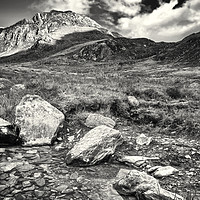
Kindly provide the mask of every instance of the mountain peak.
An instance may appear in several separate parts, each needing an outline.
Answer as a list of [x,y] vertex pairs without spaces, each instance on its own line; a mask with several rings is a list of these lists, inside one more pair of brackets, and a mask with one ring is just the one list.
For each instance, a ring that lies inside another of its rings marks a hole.
[[71,11],[64,11],[52,10],[49,12],[45,12],[37,13],[30,19],[24,19],[9,27],[0,30],[0,57],[12,54],[31,47],[38,41],[43,41],[44,43],[51,44],[60,38],[67,34],[75,32],[80,32],[88,30],[96,29],[109,33],[109,31],[104,28],[96,22],[87,16],[81,15]]

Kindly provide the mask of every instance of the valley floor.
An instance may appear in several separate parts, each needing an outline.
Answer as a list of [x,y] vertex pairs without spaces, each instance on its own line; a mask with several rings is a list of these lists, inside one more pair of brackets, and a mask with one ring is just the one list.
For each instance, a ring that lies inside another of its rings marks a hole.
[[[115,161],[115,156],[126,155],[158,156],[160,160],[156,162],[152,162],[151,165],[171,165],[180,171],[176,174],[159,180],[162,187],[168,190],[179,194],[191,200],[195,196],[200,199],[200,108],[200,67],[184,63],[163,64],[152,60],[103,62],[88,62],[84,60],[76,61],[61,56],[57,58],[49,58],[38,61],[18,64],[0,64],[0,117],[14,123],[15,107],[25,94],[37,94],[62,111],[66,117],[66,123],[69,130],[64,136],[66,148],[70,148],[68,137],[79,133],[83,135],[88,130],[83,126],[86,116],[91,112],[96,112],[112,118],[118,123],[115,128],[121,131],[125,141],[117,150],[114,157],[102,164],[86,168],[70,167],[65,164],[62,150],[56,150],[56,145],[51,147],[35,147],[31,148],[13,147],[0,148],[1,162],[25,162],[27,168],[14,167],[10,173],[0,172],[0,199],[15,197],[19,199],[37,199],[43,197],[43,199],[106,199],[104,195],[110,193],[108,186],[121,168],[134,168]],[[148,146],[137,147],[135,141],[136,136],[142,133],[153,138],[152,143]],[[140,103],[139,107],[130,107],[127,102],[127,96],[135,96]],[[26,89],[16,93],[9,89],[15,84],[24,84]],[[135,199],[132,197],[122,197],[126,199]]]

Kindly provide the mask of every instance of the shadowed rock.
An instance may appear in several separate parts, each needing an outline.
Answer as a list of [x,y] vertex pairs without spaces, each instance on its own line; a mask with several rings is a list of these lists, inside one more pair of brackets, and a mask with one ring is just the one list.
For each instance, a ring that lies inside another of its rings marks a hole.
[[86,166],[93,165],[101,161],[110,155],[114,153],[117,146],[122,143],[122,137],[119,131],[108,127],[104,125],[102,125],[95,128],[90,131],[76,144],[74,146],[67,154],[66,157],[66,163],[69,164],[74,164]]
[[18,127],[15,125],[13,125],[5,120],[1,118],[0,119],[0,145],[11,145],[20,144],[21,142],[19,136],[19,131],[20,131]]
[[16,118],[15,120],[17,125],[21,128],[20,135],[23,141],[25,146],[34,145],[38,145],[51,144],[52,139],[55,137],[55,132],[56,134],[57,130],[64,120],[64,116],[62,112],[61,112],[50,104],[37,95],[26,95],[17,106],[16,109]]

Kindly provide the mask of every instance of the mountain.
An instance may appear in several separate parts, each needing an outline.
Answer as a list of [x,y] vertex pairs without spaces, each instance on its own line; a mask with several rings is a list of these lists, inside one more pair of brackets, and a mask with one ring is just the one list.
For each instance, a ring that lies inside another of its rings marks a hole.
[[75,32],[85,32],[85,31],[97,29],[102,32],[109,33],[106,29],[91,19],[83,15],[80,15],[70,11],[63,12],[54,10],[50,12],[38,13],[31,19],[24,19],[15,24],[0,31],[0,57],[7,56],[32,47],[35,43],[48,44],[55,44],[57,40],[61,39],[64,35],[69,34]]
[[156,58],[159,60],[173,61],[180,62],[191,62],[200,63],[200,32],[197,33],[194,33],[188,36],[182,40],[170,46],[171,47],[166,50],[163,50],[158,54]]
[[110,60],[117,60],[121,61],[134,60],[146,58],[152,58],[156,60],[171,62],[200,62],[200,33],[193,34],[183,39],[182,41],[170,43],[162,42],[155,42],[146,38],[126,38],[115,32],[111,32],[100,25],[93,20],[86,16],[77,14],[71,11],[67,11],[65,12],[52,10],[51,12],[38,13],[31,19],[25,19],[7,28],[0,29],[0,62],[23,62],[41,59],[43,58],[64,57],[67,59],[79,60],[105,61]]

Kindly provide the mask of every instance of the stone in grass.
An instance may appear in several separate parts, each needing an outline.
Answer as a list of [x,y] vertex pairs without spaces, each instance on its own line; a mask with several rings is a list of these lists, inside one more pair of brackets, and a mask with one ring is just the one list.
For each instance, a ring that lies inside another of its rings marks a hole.
[[171,166],[163,166],[165,167],[159,166],[158,165],[157,169],[155,165],[154,170],[150,168],[149,171],[149,172],[153,174],[154,177],[159,178],[169,176],[173,174],[178,172],[179,171],[175,168]]
[[116,180],[114,184],[114,188],[117,190],[119,194],[129,196],[137,197],[138,199],[153,200],[184,200],[184,198],[179,195],[170,192],[162,188],[161,187],[157,179],[149,175],[144,172],[141,172],[137,170],[133,170],[121,169],[118,174],[116,178]]
[[136,139],[136,144],[139,145],[147,145],[147,146],[151,143],[152,139],[152,137],[148,137],[143,134],[140,134]]
[[119,161],[127,164],[131,164],[136,166],[138,167],[145,163],[145,162],[155,160],[159,160],[159,157],[152,157],[136,156],[123,156],[117,160],[119,160]]
[[103,115],[97,114],[91,114],[87,117],[85,125],[90,128],[94,128],[101,125],[105,125],[111,128],[114,128],[115,124],[116,125],[115,121],[108,117],[104,117]]
[[66,158],[66,163],[69,164],[73,164],[82,165],[86,166],[93,165],[101,161],[110,155],[114,154],[116,147],[122,143],[122,137],[119,131],[111,128],[104,125],[102,125],[93,129],[87,133],[81,138],[79,142],[77,142],[71,150],[67,153]]
[[64,114],[56,108],[41,98],[40,96],[36,95],[26,95],[26,96],[22,98],[21,102],[17,105],[16,110],[16,114],[15,112],[16,117],[15,121],[17,125],[21,128],[20,135],[23,141],[24,146],[41,145],[47,144],[51,144],[52,140],[55,136],[59,127],[59,125],[61,125],[64,120]]
[[126,97],[128,98],[128,102],[131,106],[136,107],[138,107],[140,103],[139,102],[136,98],[137,97],[131,96]]

